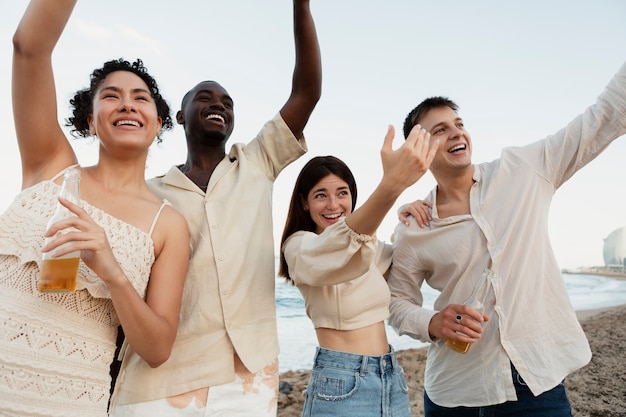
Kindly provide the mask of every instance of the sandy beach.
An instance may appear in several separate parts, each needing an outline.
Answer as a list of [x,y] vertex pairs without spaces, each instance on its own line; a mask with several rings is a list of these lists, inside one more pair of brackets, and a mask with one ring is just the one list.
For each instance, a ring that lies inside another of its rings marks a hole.
[[[626,417],[626,305],[616,307],[576,312],[589,341],[593,355],[591,362],[583,368],[571,374],[565,381],[568,395],[572,405],[572,412],[575,417]],[[397,352],[399,362],[404,369],[410,392],[410,399],[413,416],[423,416],[423,378],[426,355],[426,348],[405,350]],[[301,417],[303,398],[302,393],[308,380],[309,372],[288,371],[280,375],[281,384],[291,386],[290,394],[278,393],[278,417]]]

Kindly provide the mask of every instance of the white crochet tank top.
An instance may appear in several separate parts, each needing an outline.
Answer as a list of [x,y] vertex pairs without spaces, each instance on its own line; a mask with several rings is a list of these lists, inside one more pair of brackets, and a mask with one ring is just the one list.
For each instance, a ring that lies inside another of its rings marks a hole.
[[[0,415],[39,416],[106,416],[110,384],[109,368],[114,356],[118,321],[105,283],[80,261],[76,293],[39,293],[36,285],[46,222],[54,213],[60,186],[53,182],[58,176],[21,191],[0,219]],[[154,258],[154,247],[150,236],[165,202],[155,217],[150,232],[146,233],[81,200],[81,206],[106,232],[116,258],[137,292],[144,297]]]

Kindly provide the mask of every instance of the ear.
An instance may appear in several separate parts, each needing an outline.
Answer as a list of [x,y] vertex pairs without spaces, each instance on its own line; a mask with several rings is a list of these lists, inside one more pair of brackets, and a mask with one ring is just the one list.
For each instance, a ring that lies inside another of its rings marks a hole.
[[158,137],[160,132],[161,132],[163,124],[163,121],[161,117],[158,117],[158,121],[157,122],[158,128],[155,134],[155,137]]
[[306,200],[301,196],[300,195],[301,202],[303,206],[304,211],[309,211],[309,208]]
[[184,114],[181,109],[176,114],[176,120],[180,125],[184,125]]
[[90,133],[92,136],[96,136],[97,134],[95,127],[93,123],[93,119],[92,115],[88,115],[90,116],[87,116],[87,120],[89,128]]

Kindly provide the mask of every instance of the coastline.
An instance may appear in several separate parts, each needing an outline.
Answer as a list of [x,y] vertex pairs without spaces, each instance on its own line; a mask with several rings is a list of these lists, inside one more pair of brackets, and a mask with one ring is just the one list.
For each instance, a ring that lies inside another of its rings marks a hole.
[[574,270],[564,269],[560,272],[573,275],[595,275],[604,277],[608,278],[619,279],[626,279],[626,267],[617,267],[613,269],[605,267],[582,267]]
[[[619,306],[577,311],[577,316],[589,341],[593,356],[590,363],[569,375],[564,381],[572,407],[573,416],[595,416],[626,417],[626,353],[626,304]],[[423,416],[423,379],[427,348],[397,350],[398,363],[404,368],[406,381],[409,387],[410,404],[414,416],[419,417]],[[280,374],[281,391],[278,395],[278,417],[300,417],[302,412],[303,398],[302,393],[308,381],[310,371],[288,371]],[[287,383],[292,390],[287,394]]]

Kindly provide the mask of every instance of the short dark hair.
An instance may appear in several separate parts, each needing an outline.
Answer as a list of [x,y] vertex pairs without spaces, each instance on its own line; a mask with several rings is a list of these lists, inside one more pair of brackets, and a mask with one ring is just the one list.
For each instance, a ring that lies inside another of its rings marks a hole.
[[316,225],[304,205],[310,191],[318,182],[327,176],[333,174],[339,177],[347,183],[351,194],[352,202],[352,212],[355,208],[357,199],[357,189],[356,182],[352,173],[348,166],[341,160],[333,156],[319,156],[313,158],[305,164],[297,177],[291,199],[285,226],[281,240],[281,251],[279,272],[279,276],[285,277],[287,280],[292,281],[289,275],[288,267],[282,250],[282,246],[289,237],[294,233],[301,230],[314,232],[316,229]]
[[406,139],[415,125],[419,123],[426,113],[435,108],[442,107],[450,107],[455,113],[458,112],[458,105],[446,97],[437,96],[427,98],[423,101],[408,114],[404,122],[403,129],[404,138]]
[[132,63],[121,58],[109,61],[104,63],[103,67],[94,70],[90,76],[90,87],[77,91],[72,99],[70,99],[70,104],[72,108],[72,116],[66,120],[66,127],[74,126],[70,133],[74,136],[87,137],[91,136],[88,120],[88,118],[93,112],[93,101],[95,93],[107,76],[112,73],[118,71],[127,71],[135,74],[143,80],[149,88],[151,96],[154,100],[156,105],[158,115],[162,120],[162,125],[157,141],[161,142],[161,135],[165,130],[169,130],[173,128],[173,124],[170,112],[170,108],[168,104],[162,96],[156,81],[148,72],[141,59],[138,59]]

